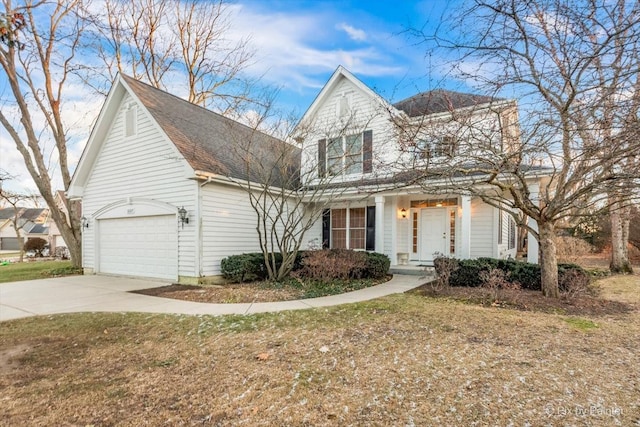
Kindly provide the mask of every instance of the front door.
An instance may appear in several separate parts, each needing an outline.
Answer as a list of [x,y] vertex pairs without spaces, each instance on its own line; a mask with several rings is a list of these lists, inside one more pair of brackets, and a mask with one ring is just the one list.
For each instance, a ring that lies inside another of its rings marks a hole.
[[447,216],[447,208],[426,208],[421,210],[421,215],[420,230],[421,240],[420,259],[424,261],[432,261],[437,253],[447,255],[448,242],[446,222]]

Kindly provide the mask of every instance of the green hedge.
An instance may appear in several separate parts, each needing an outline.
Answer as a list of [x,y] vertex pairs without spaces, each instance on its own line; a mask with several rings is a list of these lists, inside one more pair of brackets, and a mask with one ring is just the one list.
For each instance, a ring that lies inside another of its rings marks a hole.
[[[508,276],[510,281],[519,283],[522,289],[541,291],[541,271],[539,265],[508,259],[479,258],[475,259],[456,260],[457,265],[452,272],[448,283],[453,286],[477,287],[482,286],[481,273],[494,269],[499,269],[505,272]],[[558,264],[559,283],[565,283],[562,279],[570,270],[581,277],[589,278],[589,274],[579,266],[574,264]],[[444,268],[445,263],[439,262],[437,258],[434,262],[437,274],[440,268]],[[566,289],[559,289],[563,291]]]
[[[242,282],[259,280],[263,280],[267,278],[267,269],[264,262],[264,255],[260,252],[258,253],[249,253],[229,256],[221,261],[221,271],[224,278],[232,282]],[[365,266],[352,274],[352,278],[367,278],[376,279],[384,277],[388,272],[390,265],[390,260],[386,255],[370,252],[356,252],[365,258]],[[305,255],[307,251],[298,251],[294,264],[293,271],[297,271],[301,269]],[[323,250],[328,252],[329,256],[338,257],[346,250],[342,249]],[[275,253],[276,264],[279,268],[282,262],[282,255],[279,253]],[[310,254],[314,251],[308,251]]]

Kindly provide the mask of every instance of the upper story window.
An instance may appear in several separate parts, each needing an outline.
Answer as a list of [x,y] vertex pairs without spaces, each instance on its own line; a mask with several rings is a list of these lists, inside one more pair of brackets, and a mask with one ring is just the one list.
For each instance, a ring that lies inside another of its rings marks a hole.
[[372,172],[372,131],[368,130],[358,134],[342,136],[328,139],[323,139],[318,141],[318,173],[319,177],[346,175],[368,173]]
[[416,158],[423,159],[427,159],[447,157],[451,157],[455,154],[456,146],[457,146],[455,137],[451,136],[442,136],[428,139],[419,140],[416,144],[416,153],[415,151]]
[[363,141],[362,134],[359,134],[329,139],[327,143],[327,170],[329,175],[362,173],[363,167]]

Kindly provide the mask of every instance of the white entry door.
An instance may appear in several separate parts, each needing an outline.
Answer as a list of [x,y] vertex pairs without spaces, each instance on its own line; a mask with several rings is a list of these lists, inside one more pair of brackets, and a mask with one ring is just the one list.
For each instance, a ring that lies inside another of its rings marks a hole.
[[420,232],[421,240],[420,259],[426,261],[433,261],[435,253],[447,254],[448,243],[447,228],[446,226],[447,212],[446,208],[427,208],[421,210]]

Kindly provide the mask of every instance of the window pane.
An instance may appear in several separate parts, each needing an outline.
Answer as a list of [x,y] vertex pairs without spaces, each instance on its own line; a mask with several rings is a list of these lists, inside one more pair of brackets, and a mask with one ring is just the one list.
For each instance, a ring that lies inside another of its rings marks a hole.
[[341,157],[344,153],[342,142],[342,138],[333,138],[328,141],[327,146],[327,156],[330,157]]
[[332,229],[346,229],[346,209],[335,209],[331,211]]
[[338,249],[342,249],[346,248],[346,230],[333,230],[332,233],[332,243],[331,247],[334,248]]
[[365,228],[366,224],[365,219],[365,208],[351,208],[350,211],[350,218],[349,220],[350,224],[350,228]]
[[354,156],[347,156],[345,160],[346,163],[345,168],[345,174],[361,173],[363,169],[362,164],[362,156],[359,154]]
[[342,157],[338,157],[336,158],[328,158],[327,161],[327,170],[330,176],[331,175],[337,175],[342,173]]
[[350,229],[350,243],[349,245],[350,249],[365,249],[365,229]]
[[350,135],[345,138],[346,144],[346,154],[348,155],[361,154],[362,150],[362,134],[356,135]]

